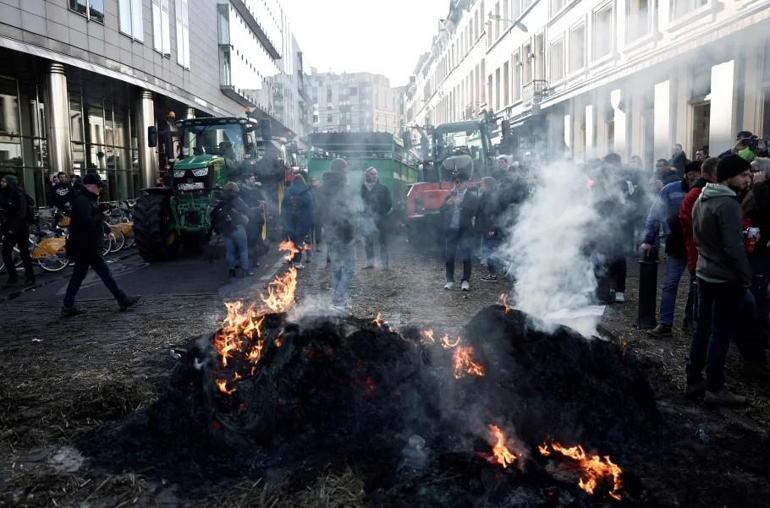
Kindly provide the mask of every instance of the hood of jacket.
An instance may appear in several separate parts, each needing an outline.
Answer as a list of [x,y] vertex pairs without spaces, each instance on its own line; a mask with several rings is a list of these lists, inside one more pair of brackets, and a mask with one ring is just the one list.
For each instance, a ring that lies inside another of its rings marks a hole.
[[703,189],[699,198],[704,201],[711,199],[722,197],[736,198],[737,194],[731,189],[727,186],[722,184],[716,183],[707,183]]

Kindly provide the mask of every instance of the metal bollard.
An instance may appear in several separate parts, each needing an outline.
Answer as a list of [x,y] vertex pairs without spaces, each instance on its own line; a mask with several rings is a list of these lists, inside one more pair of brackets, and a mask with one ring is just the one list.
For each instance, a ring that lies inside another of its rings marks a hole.
[[637,321],[636,326],[640,329],[653,329],[657,324],[656,314],[657,292],[657,282],[658,258],[656,253],[649,256],[645,256],[638,260],[639,266],[639,286],[638,309]]

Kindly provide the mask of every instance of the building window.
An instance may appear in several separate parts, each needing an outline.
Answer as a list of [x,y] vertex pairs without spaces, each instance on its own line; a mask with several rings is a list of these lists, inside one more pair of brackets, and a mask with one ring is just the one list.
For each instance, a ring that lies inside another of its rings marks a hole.
[[503,99],[504,103],[503,106],[506,106],[510,104],[510,69],[509,71],[510,66],[509,62],[505,62],[503,70],[503,85],[504,95]]
[[613,50],[614,39],[613,4],[610,3],[596,11],[593,14],[592,41],[592,59],[595,61],[611,54]]
[[570,30],[569,41],[569,72],[573,73],[583,68],[585,64],[585,25],[581,23],[581,25],[574,27]]
[[69,8],[73,11],[86,16],[91,21],[95,21],[99,23],[104,23],[104,0],[69,0]]
[[626,27],[627,25],[626,38],[627,42],[633,41],[647,35],[651,30],[651,4],[650,0],[627,0],[627,18]]
[[177,63],[187,69],[190,69],[190,52],[189,29],[189,0],[176,0],[175,5],[176,27],[177,51]]
[[152,0],[153,37],[153,44],[155,50],[165,55],[170,55],[170,27],[169,4],[169,0]]
[[521,74],[522,70],[521,57],[518,52],[514,55],[513,62],[513,101],[514,103],[519,101],[521,97]]
[[694,10],[708,5],[709,0],[670,0],[670,6],[671,18],[675,19],[683,16]]
[[550,0],[550,12],[551,16],[553,16],[560,12],[563,9],[567,2],[567,0]]
[[142,7],[142,0],[119,0],[119,17],[120,31],[138,41],[142,42],[144,37]]
[[553,82],[557,82],[564,78],[564,40],[562,39],[550,44],[550,63],[549,67],[550,73],[550,80]]

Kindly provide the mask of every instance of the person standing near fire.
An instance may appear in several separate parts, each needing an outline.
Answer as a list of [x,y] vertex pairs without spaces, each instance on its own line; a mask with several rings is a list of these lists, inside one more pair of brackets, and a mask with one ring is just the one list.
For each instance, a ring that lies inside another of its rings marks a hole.
[[287,189],[282,202],[282,213],[284,233],[293,244],[296,251],[290,262],[296,269],[303,269],[305,265],[301,264],[302,254],[305,249],[306,241],[310,235],[314,222],[314,198],[310,187],[305,182],[304,177],[300,174],[294,174],[291,185]]
[[[696,272],[698,288],[698,309],[695,333],[692,338],[687,366],[687,395],[691,397],[703,396],[706,403],[725,405],[740,405],[746,403],[746,398],[729,392],[725,387],[724,368],[730,341],[735,339],[739,328],[755,321],[756,305],[750,289],[752,282],[752,272],[744,245],[742,230],[742,212],[739,196],[747,190],[751,181],[750,164],[738,155],[732,155],[720,160],[717,169],[717,183],[707,183],[694,206],[692,214],[693,234],[698,253]],[[704,384],[702,377],[704,367],[706,376]]]
[[72,202],[71,220],[69,229],[70,235],[67,241],[67,255],[75,264],[72,275],[67,287],[61,312],[63,317],[75,316],[84,312],[75,306],[75,297],[90,267],[94,270],[118,302],[120,311],[124,311],[139,302],[140,296],[129,296],[120,289],[102,255],[102,244],[104,240],[103,222],[104,218],[98,202],[102,186],[101,178],[95,173],[89,173],[83,177],[80,189]]
[[475,190],[468,188],[468,175],[464,172],[460,171],[454,174],[454,187],[445,200],[441,208],[441,214],[443,219],[445,234],[445,259],[446,281],[444,289],[449,290],[453,289],[455,284],[455,259],[458,253],[462,260],[463,266],[461,285],[461,291],[469,291],[472,266],[471,258],[476,238],[475,229],[475,222],[479,207],[479,199]]
[[389,190],[379,182],[377,168],[369,167],[365,173],[365,178],[361,188],[361,195],[364,207],[364,214],[363,218],[365,225],[364,237],[367,262],[363,269],[374,269],[375,243],[379,244],[381,264],[386,270],[389,266],[387,238],[387,217],[392,208],[392,202]]
[[355,247],[355,228],[353,222],[354,213],[351,204],[353,200],[348,187],[347,178],[348,163],[343,159],[337,158],[332,161],[330,168],[323,176],[323,182],[318,192],[320,217],[323,224],[324,236],[328,246],[328,252],[331,268],[331,280],[332,302],[333,308],[340,312],[345,311],[349,305],[348,298],[349,286],[353,276],[356,262]]

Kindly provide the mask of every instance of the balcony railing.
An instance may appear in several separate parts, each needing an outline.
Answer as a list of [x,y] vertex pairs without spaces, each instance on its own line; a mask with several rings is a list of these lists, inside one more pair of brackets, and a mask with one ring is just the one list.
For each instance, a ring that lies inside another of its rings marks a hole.
[[523,101],[532,103],[532,105],[541,103],[548,95],[550,91],[547,80],[533,80],[523,86],[522,93],[522,97]]

